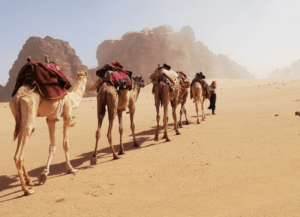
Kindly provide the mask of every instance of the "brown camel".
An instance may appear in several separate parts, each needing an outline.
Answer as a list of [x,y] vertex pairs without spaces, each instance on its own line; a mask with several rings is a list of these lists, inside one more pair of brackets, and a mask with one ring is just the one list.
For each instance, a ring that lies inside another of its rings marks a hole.
[[[160,105],[163,106],[164,110],[163,122],[164,126],[164,134],[163,138],[167,139],[166,140],[166,141],[170,141],[167,131],[168,119],[168,105],[171,101],[172,113],[174,121],[174,127],[176,132],[176,136],[180,134],[178,128],[176,112],[176,109],[179,102],[179,97],[180,87],[179,82],[176,82],[175,86],[174,86],[176,90],[175,89],[172,93],[169,86],[162,80],[161,79],[158,83],[154,84],[153,90],[156,109],[157,114],[156,118],[157,122],[157,126],[154,140],[158,142],[159,122],[160,118],[159,113],[159,109]],[[164,70],[163,68],[159,67],[155,70],[155,72],[153,73],[164,74],[161,72],[156,71],[158,70]]]
[[[100,132],[104,116],[106,111],[105,107],[107,106],[108,112],[109,126],[107,135],[108,139],[113,155],[113,159],[119,159],[120,157],[118,156],[124,154],[124,149],[122,141],[123,126],[122,121],[122,114],[128,106],[130,113],[131,123],[131,127],[133,135],[134,141],[134,146],[139,146],[136,141],[134,132],[135,128],[133,121],[134,114],[135,110],[135,102],[137,99],[140,91],[140,87],[144,87],[144,80],[141,79],[141,77],[134,77],[134,86],[133,90],[129,91],[128,89],[121,89],[118,91],[111,83],[107,82],[102,82],[101,78],[98,79],[92,87],[86,90],[92,90],[99,89],[97,96],[97,107],[98,121],[98,125],[96,133],[96,139],[95,150],[90,162],[92,166],[97,164],[97,153],[98,143],[100,136]],[[117,113],[119,121],[120,145],[120,149],[118,155],[117,155],[114,149],[112,142],[112,138],[111,133],[114,119]]]
[[202,115],[202,121],[205,121],[206,118],[204,112],[204,103],[205,99],[207,99],[206,95],[207,95],[204,90],[204,87],[199,83],[201,82],[194,81],[196,82],[192,82],[191,87],[191,99],[193,99],[195,104],[197,116],[197,124],[200,124],[199,115],[199,102],[201,103]]
[[134,143],[134,147],[138,147],[140,146],[137,142],[135,136],[135,127],[134,120],[135,108],[136,108],[135,104],[138,98],[140,92],[140,88],[146,87],[145,86],[144,81],[142,78],[142,76],[137,76],[133,78],[134,82],[134,86],[132,90],[130,92],[129,102],[128,105],[130,116],[130,125],[132,132]]
[[180,76],[180,85],[181,87],[179,95],[179,102],[181,105],[180,114],[179,127],[183,128],[182,127],[182,115],[184,112],[186,120],[186,125],[190,124],[189,123],[189,120],[188,122],[185,106],[185,104],[188,97],[188,92],[190,85],[190,83],[187,83],[184,81],[182,76]]
[[64,121],[63,130],[63,146],[66,158],[66,168],[71,173],[77,172],[70,163],[69,156],[69,148],[68,135],[70,123],[72,119],[72,110],[78,107],[84,92],[87,79],[87,71],[77,72],[77,82],[74,87],[72,92],[59,99],[43,99],[38,90],[30,86],[26,85],[22,86],[14,96],[9,104],[16,121],[15,133],[14,134],[14,139],[18,138],[18,144],[14,159],[18,172],[21,183],[22,189],[25,195],[30,195],[34,193],[34,190],[29,190],[27,186],[34,186],[25,168],[24,159],[24,150],[28,139],[34,131],[37,117],[45,117],[48,125],[50,138],[49,157],[45,170],[39,175],[39,183],[45,183],[48,174],[50,170],[50,163],[56,149],[55,144],[55,124],[62,116]]

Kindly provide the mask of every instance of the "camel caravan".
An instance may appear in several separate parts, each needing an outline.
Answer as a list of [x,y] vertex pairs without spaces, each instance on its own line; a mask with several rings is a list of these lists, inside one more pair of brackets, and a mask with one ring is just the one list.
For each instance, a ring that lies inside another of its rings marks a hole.
[[[92,87],[86,88],[87,78],[87,71],[78,71],[75,84],[72,91],[68,92],[71,86],[70,82],[59,68],[54,62],[49,62],[48,56],[45,56],[45,64],[33,61],[29,58],[27,58],[28,63],[23,66],[18,75],[13,93],[13,97],[9,103],[11,110],[16,122],[14,134],[14,141],[18,138],[17,149],[14,158],[24,195],[30,195],[35,192],[27,187],[34,185],[25,168],[24,159],[24,150],[28,139],[34,131],[37,117],[46,117],[46,121],[49,129],[50,143],[48,160],[44,171],[39,175],[38,180],[39,184],[44,184],[50,172],[50,164],[56,149],[55,142],[55,126],[56,122],[63,118],[63,146],[66,158],[66,168],[69,173],[74,173],[78,171],[70,165],[68,134],[69,128],[74,125],[73,121],[72,110],[78,107],[85,91],[93,91],[97,90],[97,112],[98,124],[95,136],[95,149],[90,161],[90,165],[97,165],[97,160],[98,144],[101,133],[101,128],[107,109],[109,124],[107,135],[108,141],[112,151],[113,159],[119,159],[125,152],[122,140],[123,129],[122,116],[123,112],[128,108],[130,116],[130,126],[133,137],[133,147],[139,147],[135,134],[134,116],[136,108],[136,104],[141,88],[145,87],[143,76],[132,76],[132,72],[124,69],[120,62],[116,61],[105,65],[96,71],[98,78]],[[181,71],[174,72],[169,65],[165,64],[161,67],[159,63],[157,68],[149,77],[153,86],[152,91],[156,109],[156,115],[157,125],[155,133],[154,140],[158,142],[160,114],[159,116],[159,108],[163,106],[163,116],[164,134],[162,138],[169,142],[167,126],[168,126],[168,106],[171,105],[176,135],[180,135],[179,128],[182,128],[182,115],[185,115],[185,124],[189,124],[187,117],[185,106],[188,96],[190,87],[190,96],[194,101],[196,107],[197,119],[197,123],[200,124],[198,112],[199,112],[199,102],[201,103],[202,113],[202,121],[206,120],[203,110],[203,104],[205,100],[210,98],[213,87],[208,85],[205,81],[205,77],[201,72],[197,74],[191,83],[185,73]],[[120,146],[118,154],[115,151],[112,140],[112,134],[113,122],[117,114],[119,122]],[[180,116],[179,121],[177,121],[176,109],[181,103]]]

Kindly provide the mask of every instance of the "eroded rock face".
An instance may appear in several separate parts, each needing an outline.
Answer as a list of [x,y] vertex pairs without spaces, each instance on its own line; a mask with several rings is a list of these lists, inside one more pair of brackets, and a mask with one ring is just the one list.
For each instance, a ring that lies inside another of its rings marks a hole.
[[174,71],[184,71],[188,76],[193,77],[195,73],[201,71],[205,74],[207,78],[253,78],[254,76],[249,73],[246,68],[239,65],[224,55],[215,55],[211,52],[208,49],[202,42],[196,41],[193,30],[190,26],[185,26],[178,32],[174,32],[170,26],[165,25],[150,29],[144,29],[140,32],[128,32],[121,37],[123,38],[116,40],[107,40],[103,42],[98,46],[97,53],[98,67],[101,67],[105,64],[117,60],[122,63],[124,68],[133,71],[133,75],[141,75],[148,79],[148,75],[152,73],[157,68],[157,64],[161,64],[166,63],[171,66]]
[[[44,63],[45,61],[45,55],[48,55],[49,61],[53,61],[67,77],[70,81],[73,86],[76,82],[76,75],[77,71],[82,70],[88,70],[87,66],[83,65],[81,61],[77,55],[76,56],[75,50],[71,48],[68,42],[57,39],[47,36],[43,39],[39,37],[31,37],[24,43],[23,47],[18,56],[18,59],[14,63],[12,67],[9,72],[9,79],[6,85],[0,92],[0,101],[8,101],[11,99],[11,95],[15,86],[16,79],[18,74],[20,70],[27,62],[26,57],[30,56],[32,61]],[[93,83],[91,76],[88,76],[87,86],[91,86]],[[92,96],[96,94],[91,92],[86,92],[83,96]]]
[[272,78],[277,77],[281,77],[296,76],[300,76],[300,58],[299,60],[292,63],[290,67],[286,67],[282,69],[278,69],[273,72],[270,76]]

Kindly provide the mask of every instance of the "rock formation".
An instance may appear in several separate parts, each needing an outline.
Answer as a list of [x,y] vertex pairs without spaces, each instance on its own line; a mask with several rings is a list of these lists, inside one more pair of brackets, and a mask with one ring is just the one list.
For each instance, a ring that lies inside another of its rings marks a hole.
[[166,25],[151,29],[144,29],[140,32],[129,32],[123,35],[121,39],[113,40],[106,40],[98,46],[97,53],[98,67],[101,67],[105,64],[117,60],[121,62],[124,68],[133,71],[134,75],[143,75],[145,78],[156,69],[157,64],[161,64],[166,63],[171,66],[174,71],[182,71],[188,74],[188,76],[193,77],[195,73],[201,71],[205,74],[207,78],[253,78],[254,76],[249,73],[246,68],[239,65],[224,55],[214,55],[202,42],[196,41],[192,28],[188,26],[183,27],[179,32],[174,32],[172,28]]
[[[50,61],[55,62],[60,69],[65,74],[72,84],[74,84],[77,71],[80,70],[88,70],[87,66],[83,65],[79,57],[75,54],[75,50],[71,48],[68,42],[57,39],[47,36],[43,39],[39,37],[31,37],[24,43],[23,47],[18,56],[18,59],[14,63],[12,67],[9,72],[9,79],[5,87],[0,90],[0,101],[8,101],[11,99],[11,95],[15,86],[16,79],[18,74],[20,70],[27,62],[26,57],[31,55],[31,60],[44,63],[45,59],[44,56],[48,55]],[[88,76],[87,86],[91,86],[93,83],[91,76]],[[85,96],[95,95],[95,93],[87,92],[86,91]]]
[[290,67],[286,67],[282,69],[278,69],[273,72],[270,76],[271,78],[278,77],[296,76],[300,76],[300,58],[299,60],[293,63],[292,63]]

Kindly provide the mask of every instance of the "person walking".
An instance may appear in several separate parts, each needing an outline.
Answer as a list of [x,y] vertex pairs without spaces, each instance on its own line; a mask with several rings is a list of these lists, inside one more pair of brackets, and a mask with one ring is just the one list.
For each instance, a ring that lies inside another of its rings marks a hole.
[[211,89],[210,105],[208,108],[209,109],[213,110],[212,111],[212,115],[215,115],[216,105],[216,94],[215,90],[217,87],[216,81],[213,81],[211,85],[209,86]]

